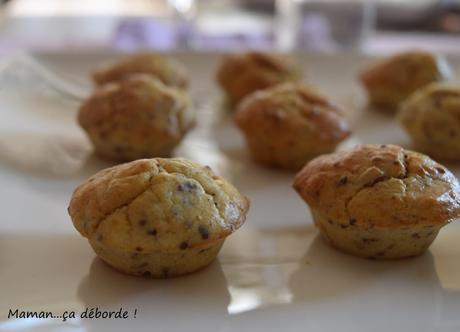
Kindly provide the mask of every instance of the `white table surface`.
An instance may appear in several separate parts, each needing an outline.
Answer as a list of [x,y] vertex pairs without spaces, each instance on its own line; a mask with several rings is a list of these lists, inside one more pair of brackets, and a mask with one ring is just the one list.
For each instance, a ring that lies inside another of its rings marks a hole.
[[[189,66],[192,80],[192,91],[199,113],[199,124],[175,153],[209,165],[232,182],[252,200],[252,206],[245,225],[227,240],[218,258],[209,268],[192,275],[170,280],[154,280],[127,276],[115,271],[96,258],[86,241],[74,229],[66,211],[70,195],[75,186],[94,172],[109,165],[93,156],[88,142],[75,120],[78,104],[61,98],[45,88],[36,77],[12,83],[13,89],[0,85],[0,200],[2,213],[0,219],[0,331],[335,331],[460,331],[460,226],[458,222],[444,228],[428,252],[417,258],[388,262],[372,261],[351,257],[332,249],[318,235],[306,206],[291,188],[293,174],[259,167],[250,160],[241,136],[227,115],[218,110],[220,96],[212,77],[217,57],[211,54],[181,54],[180,58]],[[364,59],[355,55],[329,56],[300,56],[308,79],[348,110],[355,133],[348,146],[357,142],[409,144],[406,136],[391,117],[364,110],[362,93],[354,78]],[[111,54],[62,53],[37,55],[40,61],[65,77],[83,82],[90,67],[107,59]],[[8,310],[51,311],[57,316],[73,310],[78,315],[88,307],[103,310],[129,310],[129,319],[17,319],[8,318]],[[456,72],[460,72],[460,59],[452,59]],[[449,165],[456,175],[460,175],[460,166]]]

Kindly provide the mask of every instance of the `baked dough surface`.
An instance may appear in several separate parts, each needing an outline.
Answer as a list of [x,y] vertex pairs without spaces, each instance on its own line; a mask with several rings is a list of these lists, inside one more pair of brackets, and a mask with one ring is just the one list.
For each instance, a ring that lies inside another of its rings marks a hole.
[[187,94],[181,90],[168,87],[155,78],[145,75],[134,75],[122,81],[108,84],[98,88],[90,98],[83,103],[79,110],[78,121],[87,134],[94,146],[96,153],[108,159],[127,161],[143,158],[158,157],[167,157],[180,142],[185,135],[194,125],[194,115],[188,108],[189,103]]
[[372,64],[367,68],[361,72],[360,77],[362,83],[368,92],[369,104],[379,109],[394,113],[398,111],[400,103],[417,90],[433,82],[438,82],[448,79],[451,75],[451,71],[445,59],[427,52],[415,51],[397,54]]
[[361,225],[366,227],[399,228],[411,227],[417,225],[443,225],[460,216],[460,188],[457,180],[451,172],[425,155],[393,145],[362,145],[349,150],[319,157],[311,161],[295,178],[294,187],[311,208],[320,211],[336,223],[347,226],[352,225]]
[[177,61],[169,57],[162,55],[151,53],[138,53],[124,57],[94,71],[92,75],[93,80],[97,85],[101,85],[125,79],[134,74],[147,74],[158,79],[165,85],[178,88],[186,88],[188,85],[187,73],[185,67]]
[[138,253],[150,253],[155,252],[168,253],[197,248],[205,248],[229,235],[243,224],[250,202],[225,180],[217,176],[209,169],[182,158],[164,159],[158,158],[140,160],[116,166],[99,172],[82,184],[74,191],[69,208],[69,213],[76,229],[85,237],[104,247],[123,252]]
[[234,116],[236,123],[244,134],[250,149],[255,160],[265,165],[297,170],[304,166],[307,161],[321,154],[333,152],[337,145],[351,134],[349,125],[342,111],[311,87],[300,83],[287,83],[253,93],[241,102]]
[[398,115],[400,121],[407,132],[411,137],[417,148],[435,158],[450,160],[460,160],[460,86],[449,85],[445,83],[433,83],[415,93],[404,102]]
[[301,80],[301,71],[294,62],[288,58],[283,56],[268,53],[256,52],[249,52],[241,54],[233,54],[225,56],[218,67],[216,76],[219,84],[224,91],[231,102],[236,104],[246,96],[256,91],[261,90],[281,83]]

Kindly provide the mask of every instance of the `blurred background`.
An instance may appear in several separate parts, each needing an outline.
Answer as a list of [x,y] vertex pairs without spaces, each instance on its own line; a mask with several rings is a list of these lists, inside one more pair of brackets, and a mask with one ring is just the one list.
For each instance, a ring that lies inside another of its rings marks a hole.
[[126,50],[152,49],[157,50],[194,50],[221,51],[238,50],[244,48],[270,49],[283,51],[310,50],[325,52],[356,51],[367,53],[388,53],[410,48],[419,48],[448,53],[460,53],[460,0],[256,0],[0,0],[1,5],[0,22],[0,52],[4,53],[20,49],[47,50],[113,49]]

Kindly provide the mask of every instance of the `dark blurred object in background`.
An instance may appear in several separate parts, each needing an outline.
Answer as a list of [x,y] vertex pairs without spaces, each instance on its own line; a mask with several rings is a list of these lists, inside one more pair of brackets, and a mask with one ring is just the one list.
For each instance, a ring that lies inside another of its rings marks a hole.
[[377,28],[381,30],[411,30],[456,33],[460,32],[460,1],[456,0],[423,1],[419,0],[415,1],[379,1],[377,9]]
[[173,49],[236,50],[246,48],[289,50],[309,49],[332,52],[345,49],[357,49],[371,52],[384,50],[397,39],[399,47],[423,47],[435,44],[442,49],[460,49],[460,0],[214,0],[8,0],[1,0],[0,52],[15,49],[49,49],[98,48],[135,49],[146,48],[166,50]]
[[[376,7],[377,28],[385,30],[409,30],[434,31],[458,33],[460,30],[460,0],[401,0],[397,1],[393,0],[367,0],[367,2],[373,2]],[[239,0],[241,5],[251,10],[257,10],[267,12],[274,12],[276,0]],[[302,0],[307,2],[310,0]]]

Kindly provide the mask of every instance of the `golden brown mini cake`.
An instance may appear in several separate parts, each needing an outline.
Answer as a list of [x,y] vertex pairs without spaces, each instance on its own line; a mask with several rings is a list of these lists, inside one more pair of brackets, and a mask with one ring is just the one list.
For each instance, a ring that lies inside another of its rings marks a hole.
[[278,55],[259,52],[247,52],[249,53],[227,55],[223,59],[217,71],[217,80],[230,102],[235,105],[243,98],[255,91],[267,88],[281,83],[300,80],[301,76],[301,71],[289,58]]
[[178,88],[186,88],[188,84],[187,74],[183,65],[172,58],[163,55],[151,53],[139,53],[137,54],[132,54],[115,61],[93,72],[92,77],[94,82],[98,85],[102,85],[111,82],[122,80],[134,74],[147,74],[155,77],[164,83],[165,85]]
[[382,110],[393,113],[397,111],[400,104],[404,100],[415,91],[433,82],[441,81],[447,79],[450,75],[450,70],[446,61],[443,57],[432,55],[431,53],[419,51],[400,53],[371,65],[361,73],[360,78],[363,85],[366,88],[370,105]]
[[227,181],[215,175],[209,168],[181,158],[163,159],[162,158],[137,160],[100,171],[78,187],[73,193],[69,207],[69,213],[76,229],[87,239],[98,256],[116,269],[129,274],[165,278],[191,273],[210,264],[219,251],[226,237],[243,225],[249,206],[249,201]]
[[424,152],[437,159],[454,160],[460,160],[460,86],[456,86],[439,83],[433,83],[415,93],[404,102],[398,115],[401,122],[415,144],[416,148]]
[[310,87],[299,83],[287,83],[254,93],[242,101],[234,116],[236,123],[243,132],[253,157],[258,162],[265,165],[289,169],[297,170],[304,166],[307,161],[321,154],[332,152],[340,142],[350,135],[350,130],[347,122],[341,111],[334,105]]
[[96,153],[105,158],[121,161],[127,161],[141,158],[169,156],[174,147],[179,144],[183,137],[194,124],[193,115],[188,108],[188,97],[182,90],[168,87],[158,80],[150,76],[144,75],[134,75],[122,81],[108,84],[98,88],[90,98],[84,102],[79,111],[78,122],[87,133],[94,146]]
[[309,206],[316,225],[327,240],[335,247],[345,252],[358,256],[377,259],[394,259],[418,255],[424,252],[436,237],[440,228],[460,216],[460,189],[456,177],[444,167],[422,154],[407,150],[395,145],[361,145],[350,150],[318,157],[307,164],[296,177],[293,185],[295,189]]

